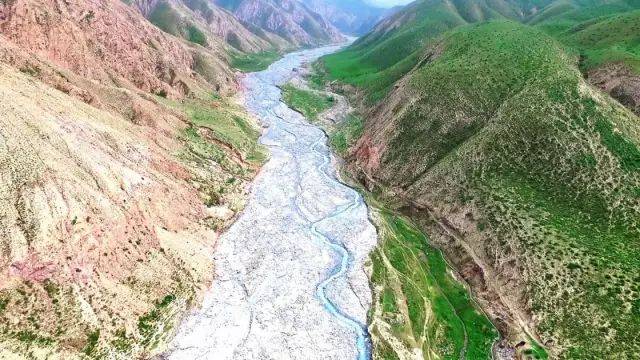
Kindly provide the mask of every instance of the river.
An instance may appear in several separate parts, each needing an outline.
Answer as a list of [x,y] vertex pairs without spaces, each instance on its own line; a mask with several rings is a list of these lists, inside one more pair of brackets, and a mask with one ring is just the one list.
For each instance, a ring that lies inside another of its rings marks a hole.
[[372,302],[365,263],[377,240],[375,228],[368,219],[367,209],[360,194],[339,182],[336,174],[335,161],[328,146],[325,133],[282,103],[278,86],[287,82],[302,65],[337,50],[338,45],[288,54],[265,71],[247,74],[243,81],[245,107],[260,120],[266,130],[259,141],[270,149],[270,158],[254,181],[246,208],[226,233],[221,237],[214,253],[215,279],[202,307],[187,317],[180,327],[167,355],[171,359],[354,359],[365,360],[371,358],[371,347],[366,325],[366,316]]

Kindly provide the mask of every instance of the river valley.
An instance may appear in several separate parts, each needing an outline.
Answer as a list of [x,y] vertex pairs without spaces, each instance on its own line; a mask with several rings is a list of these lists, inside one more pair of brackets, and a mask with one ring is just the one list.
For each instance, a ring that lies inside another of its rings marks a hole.
[[371,346],[365,319],[372,302],[368,278],[364,268],[369,253],[376,245],[376,230],[368,218],[366,205],[359,194],[339,181],[325,133],[282,103],[279,86],[287,82],[300,66],[339,49],[338,45],[288,54],[265,71],[248,74],[243,80],[245,107],[258,118],[265,129],[261,142],[270,149],[271,156],[254,182],[247,206],[232,227],[221,237],[214,254],[216,277],[202,307],[185,319],[167,354],[172,359],[370,359]]

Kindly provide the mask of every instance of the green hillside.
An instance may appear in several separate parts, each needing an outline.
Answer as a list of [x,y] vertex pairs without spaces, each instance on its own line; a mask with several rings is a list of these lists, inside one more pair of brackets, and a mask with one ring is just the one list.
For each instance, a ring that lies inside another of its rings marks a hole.
[[377,29],[360,39],[344,51],[324,57],[323,62],[329,75],[333,78],[363,88],[371,101],[379,100],[387,94],[393,84],[417,64],[425,49],[447,31],[463,25],[498,19],[509,19],[540,27],[561,41],[576,54],[583,54],[587,60],[584,66],[591,67],[609,61],[627,61],[637,68],[638,24],[638,13],[622,14],[635,9],[640,9],[640,1],[636,0],[555,0],[468,1],[422,0],[409,5],[406,9],[380,24]]
[[153,10],[149,15],[149,21],[164,31],[175,36],[181,37],[193,43],[198,44],[203,46],[207,46],[207,40],[206,36],[197,26],[183,18],[168,2],[162,0]]
[[[361,39],[345,51],[324,57],[323,61],[329,73],[333,78],[364,88],[370,95],[372,100],[378,100],[388,93],[389,87],[410,70],[416,63],[420,54],[420,50],[435,37],[452,28],[467,23],[464,19],[457,14],[452,12],[442,3],[426,5],[417,3],[410,5],[413,9],[400,13],[386,21],[393,22],[400,21],[403,25],[389,34],[382,34],[375,31]],[[408,20],[402,19],[403,16],[410,17]]]
[[376,289],[373,307],[374,319],[372,332],[376,339],[374,343],[374,359],[398,359],[398,345],[389,343],[385,338],[391,336],[404,339],[403,345],[410,349],[420,349],[425,354],[433,354],[438,358],[455,360],[461,358],[479,360],[492,358],[491,353],[492,344],[499,335],[484,313],[480,312],[467,290],[451,274],[451,270],[441,252],[431,247],[423,234],[405,219],[384,210],[376,210],[376,218],[380,239],[380,246],[372,253],[372,273],[371,280]]
[[386,95],[392,84],[409,71],[418,61],[424,48],[445,32],[459,26],[494,19],[521,19],[530,12],[535,3],[545,3],[549,1],[523,1],[513,0],[491,1],[470,1],[422,0],[411,4],[407,8],[383,22],[372,32],[359,40],[343,52],[327,56],[323,60],[330,75],[335,79],[364,88],[368,93],[371,100],[378,100]]
[[[465,229],[465,241],[497,275],[487,280],[512,284],[499,290],[523,295],[520,310],[532,317],[535,331],[554,357],[578,359],[631,359],[640,349],[634,337],[640,330],[640,122],[637,117],[607,96],[588,86],[576,65],[575,51],[583,51],[594,65],[609,58],[596,56],[627,43],[631,55],[636,42],[624,40],[634,38],[636,13],[611,15],[571,35],[566,31],[553,31],[539,23],[539,29],[509,21],[495,21],[453,28],[452,21],[428,34],[421,30],[423,48],[394,63],[359,58],[381,53],[378,46],[388,41],[403,41],[393,37],[404,28],[363,45],[366,39],[343,52],[323,59],[330,76],[364,88],[374,100],[386,94],[390,85],[404,74],[407,87],[393,92],[366,122],[364,137],[383,150],[378,166],[368,172],[381,186],[403,194],[407,199],[433,208],[435,216],[455,224],[462,210],[475,226]],[[432,217],[425,214],[413,217],[429,234],[437,230]],[[448,241],[439,243],[449,255],[459,255]],[[353,71],[359,64],[370,73]],[[391,77],[403,62],[410,63]],[[618,26],[614,33],[602,30]],[[385,133],[373,129],[388,128],[392,129]],[[546,34],[562,39],[562,44]],[[458,16],[456,24],[465,23]],[[384,87],[376,85],[385,79]]]
[[[411,194],[430,203],[451,202],[442,193],[458,198],[460,207],[470,204],[478,210],[474,217],[487,223],[485,250],[499,251],[504,257],[517,256],[525,294],[531,301],[529,310],[539,318],[538,331],[567,358],[601,358],[606,354],[628,359],[639,348],[633,346],[633,335],[640,332],[639,302],[640,264],[640,216],[638,208],[640,183],[640,125],[638,119],[611,100],[589,90],[567,56],[555,42],[538,31],[511,23],[498,22],[459,29],[446,37],[446,51],[435,61],[411,74],[410,85],[419,95],[417,101],[396,119],[397,131],[389,141],[389,150],[383,158],[379,176],[386,183],[405,188]],[[608,342],[593,342],[594,338],[608,338]]]
[[541,22],[536,25],[557,38],[567,46],[568,50],[579,54],[583,57],[582,69],[586,71],[607,63],[620,62],[625,63],[636,72],[640,74],[640,10],[625,12],[629,6],[615,5],[608,5],[588,9],[572,11],[557,17]]
[[[531,322],[526,326],[500,318],[497,325],[513,346],[521,340],[529,344],[518,353],[532,358],[545,352],[528,335],[538,338],[554,359],[633,359],[640,351],[635,337],[640,328],[640,119],[609,96],[586,82],[586,75],[609,64],[623,64],[640,75],[640,0],[493,1],[489,2],[421,0],[386,21],[344,51],[323,58],[319,64],[328,77],[361,89],[354,96],[364,97],[365,104],[380,105],[366,117],[362,140],[352,152],[351,166],[394,203],[402,193],[400,208],[410,203],[430,208],[430,212],[414,213],[412,218],[459,268],[468,268],[470,263],[484,264],[483,279],[467,278],[477,291],[487,291],[487,299],[493,299],[489,287],[502,296],[513,297],[511,309]],[[455,242],[437,223],[451,224],[460,234]],[[493,300],[483,303],[490,309],[498,307]]]

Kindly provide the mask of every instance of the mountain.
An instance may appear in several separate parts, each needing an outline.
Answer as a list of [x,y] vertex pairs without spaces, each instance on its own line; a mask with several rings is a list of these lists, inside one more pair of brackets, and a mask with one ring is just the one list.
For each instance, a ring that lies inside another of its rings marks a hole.
[[[154,93],[164,92],[172,96],[185,95],[191,87],[210,80],[220,92],[228,93],[236,87],[232,72],[223,60],[223,55],[218,48],[206,52],[175,40],[144,20],[137,12],[117,2],[113,10],[105,8],[105,2],[69,2],[61,5],[53,0],[34,0],[26,1],[16,0],[0,7],[1,20],[0,31],[9,41],[79,75],[107,84],[117,84]],[[194,72],[197,60],[211,68],[210,74]]]
[[[359,39],[345,51],[338,55],[326,57],[325,61],[333,75],[344,81],[364,87],[371,97],[379,100],[399,78],[411,69],[418,60],[421,49],[444,32],[463,25],[495,19],[504,19],[521,20],[537,12],[538,8],[528,1],[512,0],[488,1],[457,1],[422,0],[414,2],[377,24],[372,31]],[[549,2],[545,0],[539,3]]]
[[222,39],[229,45],[239,51],[247,53],[255,53],[263,51],[278,50],[287,47],[286,41],[276,35],[255,27],[243,25],[229,12],[208,1],[200,0],[136,0],[135,4],[145,17],[165,32],[181,37],[189,41],[205,46],[210,46],[208,39]]
[[208,39],[214,45],[206,48],[167,34],[146,20],[137,9],[119,0],[17,0],[0,3],[0,162],[0,303],[0,358],[150,358],[160,350],[180,318],[203,297],[214,271],[210,254],[220,233],[242,207],[247,194],[246,186],[266,156],[257,143],[259,130],[242,110],[224,97],[236,92],[237,84],[221,39]]
[[[495,19],[508,19],[538,27],[564,43],[573,52],[592,58],[601,58],[599,65],[582,69],[592,74],[594,83],[600,83],[600,87],[621,98],[633,107],[637,106],[637,78],[632,74],[637,74],[637,59],[634,42],[633,14],[621,15],[626,12],[640,8],[638,0],[590,1],[559,1],[544,0],[535,2],[519,0],[483,1],[463,1],[449,2],[437,0],[422,0],[412,3],[400,11],[382,21],[369,33],[361,38],[345,51],[325,59],[334,76],[346,82],[366,88],[370,98],[378,100],[388,92],[393,84],[417,63],[420,51],[445,32],[459,26]],[[588,26],[594,26],[589,31],[598,29],[593,22],[598,21],[610,22],[616,20],[620,22],[616,25],[607,24],[603,27],[622,28],[625,39],[616,32],[593,34],[586,34]],[[584,43],[589,36],[599,36],[599,46],[609,45],[598,50],[594,41],[590,44],[581,45],[575,40],[581,30]],[[610,71],[597,71],[610,64],[615,68]],[[625,65],[621,70],[616,63],[621,59]],[[625,50],[617,48],[621,43]],[[587,53],[591,45],[591,55]],[[611,73],[617,74],[612,78]]]
[[343,41],[344,37],[340,33],[333,25],[320,15],[310,9],[305,3],[294,0],[216,0],[217,4],[229,10],[240,20],[244,23],[253,25],[276,34],[285,39],[294,47],[308,47]]
[[375,7],[362,0],[351,0],[347,1],[333,0],[312,0],[305,3],[314,11],[322,16],[329,21],[343,33],[358,36],[363,35],[370,31],[376,24],[384,18],[398,11],[401,7],[387,8],[381,8]]
[[[605,358],[632,358],[640,350],[629,336],[640,332],[638,289],[640,269],[639,254],[640,120],[623,98],[601,91],[593,77],[606,70],[609,82],[633,76],[637,41],[635,1],[606,2],[450,1],[420,0],[378,24],[373,31],[342,52],[325,57],[321,62],[329,77],[358,102],[365,118],[363,134],[347,157],[350,170],[367,187],[397,209],[409,215],[429,237],[429,242],[442,249],[502,334],[507,344],[521,357],[570,359]],[[374,350],[379,354],[390,350],[389,339],[374,338]],[[443,357],[454,356],[435,344],[428,349]],[[393,321],[381,319],[393,329]],[[611,70],[625,68],[624,74]]]

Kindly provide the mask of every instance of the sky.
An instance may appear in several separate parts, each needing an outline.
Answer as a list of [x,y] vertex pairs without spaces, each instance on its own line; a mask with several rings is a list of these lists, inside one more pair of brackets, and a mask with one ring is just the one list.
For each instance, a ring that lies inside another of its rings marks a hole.
[[369,3],[376,6],[383,7],[391,7],[397,5],[405,5],[415,0],[365,0]]

